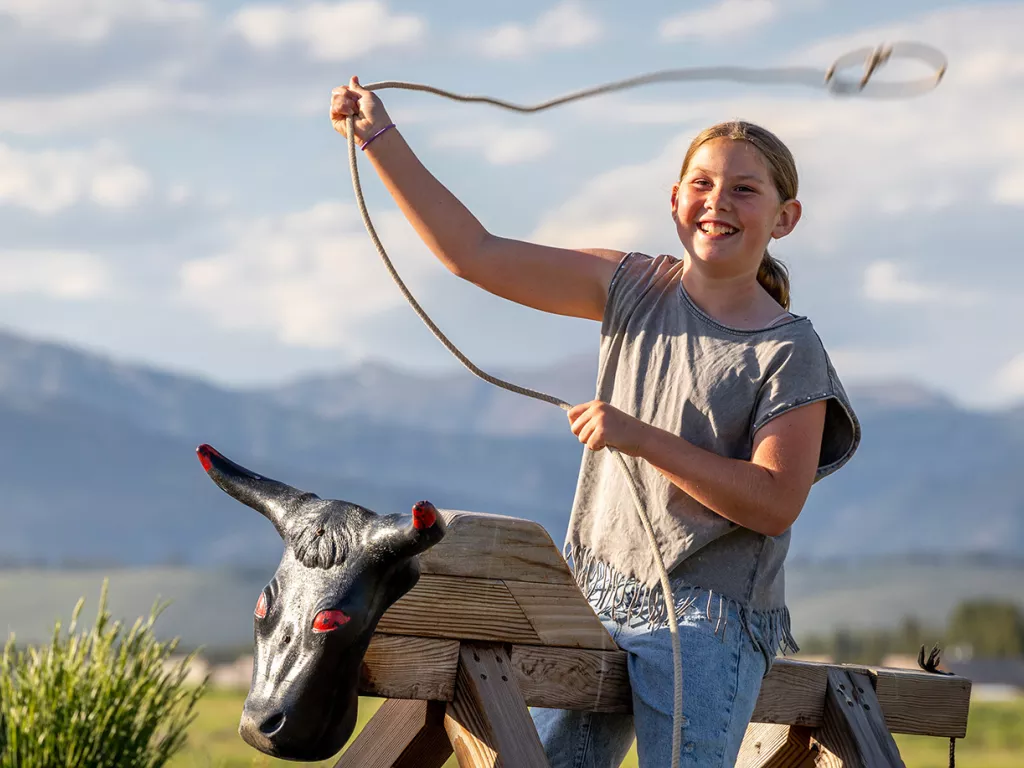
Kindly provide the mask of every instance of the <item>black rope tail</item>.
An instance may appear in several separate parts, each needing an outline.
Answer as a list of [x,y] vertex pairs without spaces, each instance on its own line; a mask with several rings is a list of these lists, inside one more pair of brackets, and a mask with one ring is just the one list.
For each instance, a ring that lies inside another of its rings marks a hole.
[[[942,671],[939,667],[941,659],[941,650],[938,646],[934,644],[926,659],[925,654],[925,646],[922,645],[919,652],[918,661],[919,666],[927,672],[938,674],[949,675],[953,673]],[[949,768],[955,768],[955,747],[956,737],[951,737],[949,741]]]

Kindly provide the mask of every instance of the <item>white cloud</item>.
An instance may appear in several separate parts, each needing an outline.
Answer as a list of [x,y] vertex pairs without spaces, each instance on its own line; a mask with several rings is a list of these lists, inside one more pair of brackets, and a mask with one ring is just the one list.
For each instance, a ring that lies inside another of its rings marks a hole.
[[0,295],[29,294],[67,300],[95,299],[106,294],[111,284],[111,276],[104,262],[92,254],[73,251],[26,250],[22,251],[0,251]]
[[[383,267],[352,204],[325,202],[301,212],[239,225],[232,246],[213,256],[184,263],[179,273],[179,296],[183,301],[206,312],[223,328],[268,330],[284,343],[306,347],[360,349],[358,339],[352,338],[351,325],[404,301]],[[406,283],[442,270],[398,212],[393,210],[374,215],[376,230]]]
[[[172,86],[160,89],[144,85],[115,85],[85,92],[23,98],[0,99],[0,132],[31,136],[58,135],[67,132],[70,125],[76,133],[99,130],[114,125],[123,128],[129,121],[156,122],[183,114],[217,115],[230,114],[251,114],[264,116],[271,107],[278,114],[325,114],[328,96],[318,95],[288,86],[267,86],[247,84],[228,93],[201,94],[184,92]],[[404,124],[420,119],[403,111],[402,118]]]
[[533,161],[548,154],[554,144],[550,133],[538,128],[507,128],[496,125],[478,125],[462,129],[446,130],[435,135],[432,140],[434,147],[463,149],[479,152],[490,164],[498,166],[510,165]]
[[643,239],[655,232],[671,228],[669,196],[673,179],[671,167],[679,162],[685,147],[684,140],[676,140],[668,145],[660,155],[649,161],[615,168],[598,174],[589,181],[565,203],[544,217],[531,236],[534,241],[565,247],[603,247],[627,250],[644,249],[657,250],[653,242]]
[[597,41],[603,37],[603,25],[598,19],[590,14],[582,3],[577,0],[567,0],[542,13],[532,24],[507,23],[475,35],[472,46],[479,54],[491,58],[521,58],[541,51],[581,47]]
[[899,267],[896,263],[886,260],[877,260],[865,267],[863,288],[864,296],[871,301],[886,303],[911,304],[932,303],[947,303],[959,305],[968,305],[976,302],[978,297],[971,293],[928,282],[916,282],[902,275]]
[[138,86],[113,86],[84,92],[58,95],[0,99],[0,133],[12,133],[24,135],[43,135],[64,133],[71,129],[80,132],[104,125],[116,124],[129,118],[152,114],[158,108],[166,105],[167,96],[150,87]]
[[993,386],[994,394],[1000,401],[1007,402],[1024,399],[1024,352],[1018,354],[1003,365],[997,372],[993,380]]
[[276,50],[290,44],[308,48],[312,58],[323,61],[341,61],[356,58],[378,48],[407,46],[424,39],[427,23],[420,17],[409,14],[392,14],[384,3],[374,0],[354,0],[350,2],[328,3],[317,2],[298,5],[254,5],[238,11],[229,22],[229,27],[235,30],[253,47],[262,50]]
[[151,187],[149,176],[141,169],[125,160],[118,150],[108,145],[101,145],[91,151],[63,151],[21,152],[0,143],[0,203],[29,209],[40,214],[49,215],[87,200],[101,207],[121,209],[135,205],[147,195]]
[[40,32],[56,40],[84,44],[100,43],[109,37],[113,29],[122,24],[139,22],[160,24],[200,20],[205,17],[205,8],[201,3],[188,0],[0,0],[0,18],[10,17],[27,31]]
[[659,32],[662,39],[672,41],[688,39],[718,40],[737,36],[775,19],[780,13],[779,3],[774,0],[719,0],[712,5],[695,10],[688,10],[664,20],[660,25]]

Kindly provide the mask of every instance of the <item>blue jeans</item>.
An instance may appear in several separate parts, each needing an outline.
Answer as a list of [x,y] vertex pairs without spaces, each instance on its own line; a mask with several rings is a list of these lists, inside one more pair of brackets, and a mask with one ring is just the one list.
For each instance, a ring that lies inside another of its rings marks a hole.
[[[761,682],[774,660],[774,650],[768,646],[756,616],[749,616],[750,634],[742,625],[736,608],[730,602],[720,617],[718,598],[705,592],[692,592],[696,599],[677,615],[683,662],[683,724],[681,766],[733,766],[759,694]],[[626,652],[633,703],[633,714],[611,714],[536,708],[530,710],[552,768],[618,768],[636,738],[640,768],[669,768],[671,759],[674,693],[671,637],[668,627],[653,630],[646,620],[635,618],[626,623],[601,614],[601,620],[621,649]]]

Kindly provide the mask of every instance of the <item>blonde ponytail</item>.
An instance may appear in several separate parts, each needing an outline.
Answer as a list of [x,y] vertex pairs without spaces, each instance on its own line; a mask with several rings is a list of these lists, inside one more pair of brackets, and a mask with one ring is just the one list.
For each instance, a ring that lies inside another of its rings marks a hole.
[[786,310],[790,310],[790,283],[788,270],[784,263],[773,257],[765,250],[757,275],[757,280],[764,289]]

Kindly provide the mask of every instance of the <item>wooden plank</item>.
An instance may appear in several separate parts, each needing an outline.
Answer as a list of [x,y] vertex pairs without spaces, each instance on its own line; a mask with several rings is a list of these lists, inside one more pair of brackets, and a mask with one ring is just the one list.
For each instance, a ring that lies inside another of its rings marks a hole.
[[819,750],[816,743],[811,742],[812,729],[800,726],[793,726],[763,723],[753,723],[747,728],[736,763],[736,768],[815,768],[815,760]]
[[360,670],[360,694],[392,698],[449,701],[454,695],[459,649],[459,641],[394,635],[375,634],[372,638]]
[[443,724],[446,704],[442,702],[388,699],[379,709],[341,756],[334,768],[441,768],[453,752]]
[[757,722],[816,727],[820,725],[823,711],[828,665],[783,659],[777,659],[768,674],[762,681],[760,693],[751,720]]
[[628,678],[625,653],[621,651],[583,651],[546,647],[512,646],[510,663],[517,683],[528,705],[540,707],[587,710],[602,712],[630,712],[632,708],[632,696]]
[[616,645],[591,606],[575,584],[555,584],[506,580],[505,584],[543,644],[551,646],[617,650]]
[[779,658],[764,680],[752,721],[818,727],[822,722],[828,669],[835,668],[866,674],[876,679],[876,693],[884,714],[886,724],[890,732],[944,737],[963,738],[966,734],[971,685],[965,678],[913,670],[868,667],[860,665],[832,665]]
[[[558,707],[606,712],[628,712],[632,708],[626,668],[625,652],[514,645],[511,650],[511,663],[524,698],[530,706]],[[399,638],[376,634],[364,662],[360,693],[396,698],[427,698],[446,702],[453,698],[459,646],[456,641],[425,638]],[[962,678],[909,671],[876,669],[877,697],[890,732],[961,738],[965,734],[970,688]],[[822,722],[829,665],[780,659],[764,680],[752,721],[817,728]],[[873,673],[865,668],[836,667],[832,668]]]
[[549,765],[525,701],[517,685],[503,647],[499,645],[474,643],[464,643],[461,648],[455,698],[447,706],[445,727],[461,768],[545,768]]
[[891,732],[961,738],[966,737],[971,688],[971,681],[962,677],[942,675],[915,670],[900,670],[884,668],[865,668],[861,670],[873,677],[875,682],[875,691],[885,716],[885,722]]
[[532,644],[543,644],[518,604],[503,582],[495,580],[423,574],[415,587],[386,611],[378,624],[378,632],[394,634]]
[[831,667],[827,673],[828,681],[822,726],[815,732],[815,739],[822,749],[816,765],[835,768],[905,768],[894,740],[883,719],[882,711],[869,676],[863,673]]
[[441,510],[447,525],[446,538],[419,556],[422,572],[441,575],[548,583],[575,584],[574,578],[560,551],[544,528],[535,522],[507,516],[448,510]]

